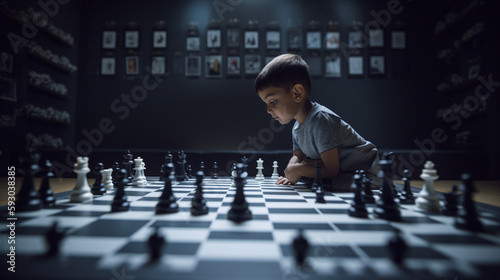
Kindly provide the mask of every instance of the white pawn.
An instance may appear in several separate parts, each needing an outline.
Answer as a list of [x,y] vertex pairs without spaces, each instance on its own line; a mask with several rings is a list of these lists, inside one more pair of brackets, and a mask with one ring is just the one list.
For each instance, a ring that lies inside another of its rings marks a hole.
[[278,162],[276,161],[274,161],[273,164],[273,172],[271,178],[272,179],[277,179],[279,178],[278,169],[277,171],[278,166]]
[[257,161],[257,165],[256,170],[257,168],[257,174],[255,178],[257,180],[263,180],[266,178],[263,175],[263,171],[262,173],[263,167],[263,161],[260,157]]
[[77,180],[74,188],[72,193],[70,197],[70,202],[74,202],[79,203],[87,201],[91,201],[93,199],[93,195],[89,186],[87,179],[86,174],[90,172],[88,165],[88,157],[77,157],[77,163],[75,163],[73,171],[77,174]]
[[420,177],[424,180],[424,184],[422,190],[417,194],[418,198],[416,200],[416,206],[419,208],[429,212],[439,212],[441,209],[440,201],[435,191],[434,186],[434,181],[440,177],[437,174],[436,169],[434,169],[434,163],[430,161],[427,161],[424,166],[424,168]]
[[143,180],[144,184],[147,184],[147,179],[145,175],[144,170],[146,169],[144,161],[143,161],[141,165],[142,167],[140,171],[142,180]]
[[114,186],[112,180],[112,173],[113,169],[111,168],[107,169],[104,169],[102,170],[103,180],[104,187],[107,189],[112,189]]
[[145,180],[143,178],[142,172],[144,168],[143,158],[137,157],[135,160],[134,158],[135,166],[133,169],[135,170],[135,175],[132,184],[136,186],[142,186],[146,184]]

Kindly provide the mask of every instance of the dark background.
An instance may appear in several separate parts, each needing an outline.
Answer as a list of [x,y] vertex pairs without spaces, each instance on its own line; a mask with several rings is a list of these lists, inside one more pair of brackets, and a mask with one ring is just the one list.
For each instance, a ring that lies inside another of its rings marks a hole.
[[[120,160],[124,150],[131,149],[135,155],[150,159],[152,167],[161,162],[166,151],[186,150],[189,160],[217,160],[217,154],[225,160],[238,160],[243,155],[266,155],[269,160],[278,159],[283,170],[291,153],[291,123],[282,129],[270,119],[264,104],[252,89],[255,76],[240,76],[227,79],[225,60],[227,53],[225,32],[230,18],[239,18],[240,38],[251,20],[258,20],[260,46],[258,51],[264,60],[268,53],[265,47],[265,29],[270,20],[279,20],[281,32],[281,53],[287,53],[286,32],[289,27],[300,27],[305,38],[308,21],[318,20],[321,31],[326,32],[328,20],[338,20],[341,42],[347,43],[352,21],[363,21],[362,28],[391,3],[399,2],[400,13],[391,15],[384,30],[385,46],[379,52],[386,56],[386,75],[381,78],[368,75],[369,55],[375,51],[368,47],[359,49],[364,61],[365,74],[361,77],[348,77],[347,59],[340,50],[342,78],[313,77],[311,99],[333,110],[382,151],[394,150],[409,162],[418,163],[424,158],[435,161],[443,178],[458,179],[460,172],[469,171],[481,179],[498,179],[498,91],[488,99],[487,113],[465,118],[458,129],[436,117],[436,110],[463,103],[464,98],[474,93],[477,82],[442,93],[436,91],[436,86],[453,73],[465,74],[468,68],[467,59],[481,53],[481,75],[492,74],[492,81],[498,80],[498,20],[494,17],[491,0],[438,36],[433,33],[438,20],[444,20],[450,11],[460,11],[472,1],[394,1],[338,0],[334,1],[268,0],[229,1],[238,4],[224,13],[221,21],[223,66],[221,78],[205,78],[204,56],[209,53],[206,47],[206,33],[210,20],[219,18],[215,6],[222,1],[202,0],[170,1],[74,1],[59,6],[59,13],[49,20],[75,37],[75,46],[71,48],[57,46],[42,34],[33,39],[45,47],[68,57],[79,68],[75,74],[50,73],[54,78],[65,83],[70,91],[72,99],[60,101],[50,97],[38,98],[24,85],[28,69],[42,67],[23,54],[16,55],[14,76],[18,79],[18,107],[25,102],[39,103],[71,111],[73,125],[65,127],[34,123],[19,118],[15,129],[2,129],[2,165],[15,162],[15,154],[23,149],[23,135],[28,132],[46,131],[62,136],[66,148],[61,151],[46,151],[45,157],[52,157],[68,167],[76,154],[87,155],[93,160],[97,158],[109,165],[111,161]],[[134,88],[143,84],[143,78],[149,75],[144,69],[151,64],[151,57],[158,54],[167,56],[167,74],[157,88],[147,91],[146,98],[122,120],[110,105],[123,94],[131,94]],[[187,53],[185,44],[189,21],[196,21],[201,39],[202,68],[200,77],[192,78],[174,73],[174,63],[179,56],[183,62]],[[131,54],[123,45],[125,31],[130,21],[139,23],[140,46],[136,53],[139,57],[139,75],[126,75],[124,57]],[[439,50],[453,46],[453,42],[478,21],[485,21],[485,30],[469,46],[463,47],[451,61],[439,60],[436,55]],[[156,54],[152,46],[153,29],[156,21],[167,21],[168,47]],[[118,34],[117,49],[110,52],[101,48],[101,38],[106,22],[116,21]],[[100,58],[109,55],[116,57],[116,76],[100,76]],[[391,30],[406,30],[406,50],[393,50],[390,46]],[[435,128],[444,129],[447,140],[442,143],[433,143],[423,148],[415,143],[430,140]],[[2,31],[2,50],[13,53],[4,35],[12,30],[20,32],[20,26],[2,18],[9,27]],[[464,130],[472,130],[471,144],[463,146],[455,144],[455,134]],[[7,1],[10,6],[26,9],[29,5],[41,10],[35,1]],[[97,132],[102,119],[109,119],[115,129],[109,133]],[[246,50],[241,46],[239,53],[243,67]],[[307,60],[311,53],[305,49],[297,52]],[[91,132],[94,142],[91,146],[84,131]],[[249,137],[257,139],[258,145],[249,144]],[[330,53],[323,49],[319,53],[322,58]],[[413,164],[417,172],[421,164]]]

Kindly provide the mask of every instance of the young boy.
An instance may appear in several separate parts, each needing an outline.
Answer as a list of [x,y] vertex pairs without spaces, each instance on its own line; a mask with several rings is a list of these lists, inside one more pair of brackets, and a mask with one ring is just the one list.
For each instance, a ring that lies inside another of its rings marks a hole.
[[374,185],[378,185],[376,175],[378,160],[378,153],[376,148],[373,144],[362,137],[348,124],[336,114],[327,108],[315,102],[310,101],[311,82],[307,64],[300,56],[292,54],[284,54],[275,58],[264,67],[255,80],[255,90],[259,96],[267,105],[267,112],[276,120],[282,124],[286,124],[295,119],[295,123],[292,130],[293,140],[293,155],[285,170],[285,176],[278,179],[276,184],[293,185],[302,179],[315,178],[315,162],[320,162],[322,167],[321,174],[324,183],[334,190],[349,190],[356,170],[364,170],[373,181]]

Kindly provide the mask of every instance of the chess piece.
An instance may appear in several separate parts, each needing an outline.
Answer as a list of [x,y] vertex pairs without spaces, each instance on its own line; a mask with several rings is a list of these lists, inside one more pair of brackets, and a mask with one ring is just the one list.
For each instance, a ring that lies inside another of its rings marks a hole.
[[404,183],[403,190],[402,190],[399,202],[402,204],[413,204],[415,203],[415,199],[412,192],[411,187],[410,181],[411,181],[410,177],[410,173],[408,169],[404,169],[404,176],[402,179]]
[[200,163],[199,172],[200,170],[203,174],[203,178],[205,175],[205,166],[203,161],[201,161]]
[[473,181],[470,175],[466,173],[462,175],[462,184],[460,185],[460,189],[463,194],[461,200],[461,207],[458,211],[458,213],[454,223],[455,227],[460,229],[477,232],[484,230],[483,225],[479,218],[472,196],[476,190],[473,184]]
[[292,245],[296,263],[297,266],[302,267],[306,266],[305,260],[307,256],[307,253],[309,248],[309,244],[308,240],[304,237],[303,233],[303,229],[299,229],[298,235],[294,239]]
[[153,232],[148,239],[148,247],[150,255],[150,263],[153,263],[158,261],[161,257],[162,250],[164,246],[166,243],[165,239],[159,232],[159,228],[156,227]]
[[53,192],[50,186],[50,178],[54,176],[54,175],[52,171],[52,165],[50,161],[46,160],[42,168],[43,173],[41,185],[38,191],[39,195],[40,198],[44,207],[51,207],[55,205],[56,200]]
[[131,150],[127,150],[126,152],[127,153],[123,155],[124,161],[123,163],[127,172],[127,179],[131,182],[133,181],[134,177],[132,171],[132,167],[134,163],[133,158],[133,156],[130,151]]
[[160,214],[175,213],[179,211],[179,208],[172,190],[172,181],[175,180],[175,176],[173,174],[173,164],[169,163],[165,169],[167,172],[170,171],[170,176],[166,178],[164,187],[162,193],[156,206],[156,214]]
[[60,250],[60,245],[66,234],[64,230],[59,229],[57,220],[52,225],[50,229],[46,232],[45,236],[45,240],[48,247],[48,249],[45,255],[46,256],[55,256],[59,254]]
[[129,182],[127,176],[126,170],[125,169],[121,169],[117,174],[116,176],[117,182],[114,184],[116,189],[117,189],[113,200],[111,206],[111,212],[121,212],[128,211],[130,207],[130,203],[128,202],[128,198],[126,194],[125,193],[125,186],[127,186]]
[[400,229],[396,228],[394,230],[394,236],[389,239],[387,246],[389,253],[391,259],[396,265],[401,266],[404,264],[404,258],[406,254],[408,247],[407,243],[406,242],[401,235]]
[[201,170],[196,173],[196,190],[191,202],[192,206],[191,207],[191,214],[195,216],[198,216],[208,214],[209,210],[207,206],[206,205],[206,201],[203,196],[203,190],[202,190],[204,174]]
[[191,178],[192,176],[192,169],[191,165],[188,165],[186,169],[186,173],[188,178]]
[[186,154],[183,152],[185,151],[182,151],[178,153],[179,162],[178,160],[179,168],[176,178],[177,181],[183,181],[187,180],[187,177],[185,169],[186,161]]
[[218,179],[218,169],[217,162],[214,162],[213,166],[212,167],[212,179]]
[[439,199],[434,189],[434,181],[439,178],[435,169],[434,170],[434,165],[431,161],[427,161],[424,166],[424,168],[420,177],[424,180],[424,184],[422,190],[418,193],[416,201],[416,206],[419,208],[429,212],[440,212],[441,208]]
[[132,182],[132,185],[139,186],[143,186],[147,184],[147,181],[144,175],[143,170],[145,169],[143,159],[140,157],[136,157],[138,158],[134,159],[135,166],[133,169],[135,170],[135,174],[134,178]]
[[112,170],[113,168],[112,177],[112,181],[114,185],[117,181],[116,176],[117,178],[118,174],[120,171],[121,170],[120,165],[118,162],[115,162],[113,165]]
[[103,165],[102,163],[97,163],[93,172],[96,174],[96,178],[94,183],[92,186],[91,191],[93,195],[102,195],[106,193],[106,190],[103,183],[102,182],[103,177],[102,173],[103,169]]
[[361,174],[357,173],[358,174],[355,174],[353,178],[353,182],[351,188],[352,188],[354,192],[354,196],[353,200],[350,205],[348,212],[349,216],[361,218],[366,218],[368,217],[368,213],[366,208],[365,203],[363,200],[362,189],[363,187],[362,182],[362,178]]
[[271,177],[271,179],[277,179],[279,178],[278,169],[278,163],[277,161],[273,161],[273,171]]
[[103,169],[101,173],[102,173],[102,178],[104,186],[107,189],[111,189],[114,187],[112,179],[112,175],[113,169],[111,168],[107,168],[109,169]]
[[363,191],[362,189],[363,200],[365,204],[374,204],[375,202],[375,200],[373,192],[371,186],[371,181],[367,174],[362,170],[361,169],[360,173],[362,177],[362,181]]
[[90,170],[88,167],[88,157],[77,157],[77,163],[75,163],[73,171],[77,174],[77,180],[72,192],[70,196],[70,202],[83,203],[81,202],[91,201],[93,198],[90,187],[87,180],[86,174],[90,172]]
[[[165,161],[163,165],[161,166],[160,181],[164,181],[170,174],[165,172],[165,167],[170,163],[174,164],[173,163],[173,157],[170,151],[165,155]],[[174,165],[174,169],[175,171],[175,167]]]
[[456,216],[458,211],[458,207],[460,195],[458,193],[458,188],[455,184],[454,186],[453,184],[451,192],[444,194],[445,198],[445,202],[444,206],[442,210],[443,214],[447,215],[448,216]]
[[315,188],[316,198],[316,203],[326,203],[325,199],[324,198],[324,191],[321,179],[321,163],[317,162],[315,164],[315,180],[312,188]]
[[39,167],[38,162],[41,156],[33,150],[29,150],[25,155],[19,158],[21,169],[24,176],[20,191],[19,192],[16,199],[16,211],[22,212],[27,211],[34,211],[42,209],[42,201],[40,200],[39,193],[35,191],[35,188],[33,178],[38,171]]
[[[248,158],[245,156],[244,155],[241,159],[241,163],[243,164],[243,172],[244,174],[248,174],[247,170],[248,166]],[[246,184],[247,184],[247,177],[246,175],[243,179],[243,183]]]
[[380,168],[378,176],[382,183],[381,187],[382,191],[380,197],[376,202],[375,207],[373,213],[375,217],[391,221],[400,221],[401,219],[400,211],[398,206],[394,199],[392,185],[392,166],[394,162],[392,159],[381,159],[379,162]]
[[249,209],[249,205],[246,201],[244,193],[244,185],[245,185],[244,181],[247,176],[247,172],[244,172],[244,164],[240,163],[237,166],[237,174],[234,180],[236,187],[236,193],[233,201],[231,205],[231,209],[228,211],[227,218],[235,223],[239,223],[248,220],[252,219],[252,213]]
[[265,178],[263,174],[263,161],[260,157],[257,161],[257,165],[256,170],[257,168],[257,174],[255,178],[257,180],[264,180]]
[[[315,179],[311,187],[311,191],[314,192],[315,192],[322,183],[321,174],[321,163],[317,162],[315,164]],[[319,171],[318,169],[319,167]]]

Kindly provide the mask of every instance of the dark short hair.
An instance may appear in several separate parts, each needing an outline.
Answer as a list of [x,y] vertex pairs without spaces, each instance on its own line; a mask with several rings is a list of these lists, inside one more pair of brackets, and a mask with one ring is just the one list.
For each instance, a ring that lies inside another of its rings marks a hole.
[[264,67],[258,75],[255,81],[254,86],[255,91],[257,92],[267,87],[276,87],[285,89],[286,91],[290,91],[295,84],[302,84],[307,92],[310,93],[311,87],[311,81],[308,69],[308,65],[306,63],[299,55],[291,54],[284,54],[275,58]]

